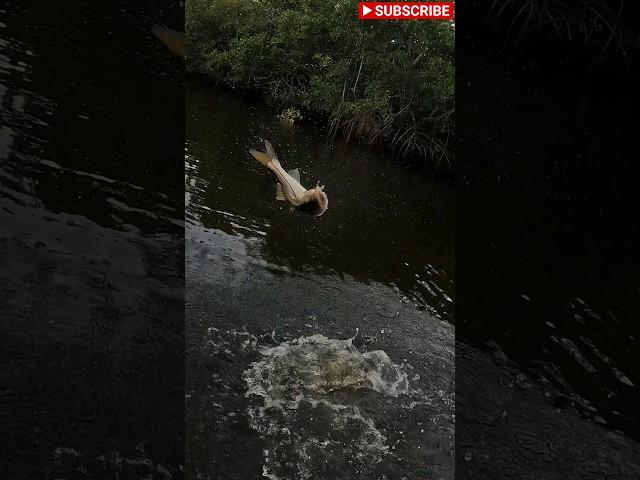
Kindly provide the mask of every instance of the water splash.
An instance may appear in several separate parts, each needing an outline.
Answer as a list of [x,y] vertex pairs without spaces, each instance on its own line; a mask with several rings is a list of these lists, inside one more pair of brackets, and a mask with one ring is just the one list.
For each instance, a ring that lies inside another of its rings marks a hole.
[[248,413],[252,427],[266,439],[270,446],[264,456],[264,473],[269,478],[313,478],[313,473],[320,469],[325,472],[333,465],[339,476],[349,471],[360,471],[381,461],[383,456],[389,454],[387,439],[357,402],[367,392],[393,398],[409,393],[408,378],[402,367],[393,363],[383,350],[362,353],[353,346],[352,339],[343,340],[333,339],[317,334],[259,350],[264,359],[254,363],[244,374],[247,398],[262,398],[261,403],[249,407]]

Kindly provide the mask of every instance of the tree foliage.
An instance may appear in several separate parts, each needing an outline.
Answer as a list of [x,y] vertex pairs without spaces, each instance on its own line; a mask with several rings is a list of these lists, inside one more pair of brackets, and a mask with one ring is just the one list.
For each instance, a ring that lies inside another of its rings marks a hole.
[[282,108],[296,107],[319,115],[327,121],[332,133],[342,132],[347,138],[354,138],[372,145],[382,145],[401,155],[419,155],[443,168],[451,165],[454,115],[454,31],[452,23],[437,21],[360,21],[357,17],[357,2],[353,0],[189,0],[186,11],[188,51],[187,65],[190,71],[204,73],[234,87],[259,90]]

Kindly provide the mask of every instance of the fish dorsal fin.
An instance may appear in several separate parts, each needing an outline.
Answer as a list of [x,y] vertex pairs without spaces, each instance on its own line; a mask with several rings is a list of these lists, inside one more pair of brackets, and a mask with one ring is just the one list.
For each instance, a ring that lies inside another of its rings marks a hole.
[[287,173],[297,181],[300,183],[300,173],[298,168],[296,168],[294,169],[287,172]]
[[286,197],[285,197],[283,192],[282,185],[278,182],[276,185],[276,200],[281,201],[286,201]]

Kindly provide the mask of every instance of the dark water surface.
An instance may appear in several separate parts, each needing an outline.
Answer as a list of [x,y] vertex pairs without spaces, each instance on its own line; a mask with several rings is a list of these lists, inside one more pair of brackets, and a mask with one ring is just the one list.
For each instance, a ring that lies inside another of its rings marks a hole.
[[183,386],[174,379],[183,377],[183,238],[182,189],[183,69],[149,33],[153,21],[171,21],[172,9],[162,10],[148,3],[129,7],[124,2],[25,5],[21,2],[2,2],[0,21],[0,321],[2,332],[0,414],[2,429],[2,469],[4,478],[77,478],[81,471],[88,478],[138,477],[165,470],[178,474],[183,448]]
[[[637,320],[640,309],[640,260],[637,249],[640,227],[633,208],[625,212],[623,199],[637,197],[636,186],[623,175],[635,163],[618,144],[604,141],[609,138],[632,138],[631,124],[626,133],[610,118],[633,116],[632,102],[622,96],[601,97],[598,83],[575,76],[548,75],[553,88],[539,89],[532,65],[519,71],[506,71],[490,58],[465,58],[466,64],[481,73],[482,87],[499,85],[511,102],[492,105],[492,122],[482,122],[489,114],[466,102],[463,114],[474,120],[476,131],[464,133],[473,140],[459,149],[464,158],[474,159],[457,197],[462,210],[457,235],[464,286],[457,284],[465,299],[457,324],[464,323],[457,339],[482,345],[486,351],[520,364],[535,383],[540,384],[553,404],[561,408],[575,408],[590,421],[640,440],[640,419],[636,405],[640,404],[640,325]],[[515,128],[509,136],[494,134],[496,126],[512,123]]]
[[[633,119],[637,111],[637,50],[623,58],[559,39],[551,27],[537,29],[516,45],[505,39],[517,30],[507,13],[502,28],[468,21],[456,49],[460,67],[457,77],[457,174],[460,187],[456,192],[456,295],[456,473],[460,478],[640,479],[640,451],[637,407],[640,403],[640,360],[638,347],[640,299],[639,223],[636,209],[638,163],[633,155],[636,135]],[[472,2],[466,16],[481,19],[486,13],[481,2]]]
[[[187,100],[187,139],[186,152],[187,184],[187,215],[197,218],[205,228],[215,228],[233,236],[255,240],[261,247],[252,253],[260,260],[289,271],[347,276],[363,282],[374,281],[396,288],[415,305],[439,318],[453,321],[454,273],[454,192],[451,186],[416,169],[399,166],[394,161],[381,159],[355,146],[340,144],[331,149],[327,146],[324,129],[289,127],[264,106],[244,102],[190,83]],[[289,204],[275,201],[275,177],[247,153],[249,147],[264,150],[263,138],[271,141],[285,169],[300,168],[302,184],[310,188],[318,181],[325,185],[330,209],[324,217],[316,218],[289,212]]]
[[[282,124],[272,110],[193,83],[187,89],[186,192],[187,356],[187,448],[189,472],[197,478],[348,479],[453,479],[454,390],[453,305],[453,191],[449,185],[348,144],[328,148],[323,130]],[[300,168],[303,185],[325,184],[330,208],[320,219],[306,216],[275,200],[275,183],[271,173],[248,155],[248,148],[261,148],[262,138],[271,140],[285,169]]]

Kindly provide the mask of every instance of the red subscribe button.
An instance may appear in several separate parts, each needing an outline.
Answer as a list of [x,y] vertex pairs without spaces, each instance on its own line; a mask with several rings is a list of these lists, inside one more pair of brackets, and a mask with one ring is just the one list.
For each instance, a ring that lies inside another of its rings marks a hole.
[[358,15],[361,20],[453,20],[454,2],[429,2],[423,1],[421,2],[360,2],[358,5]]

